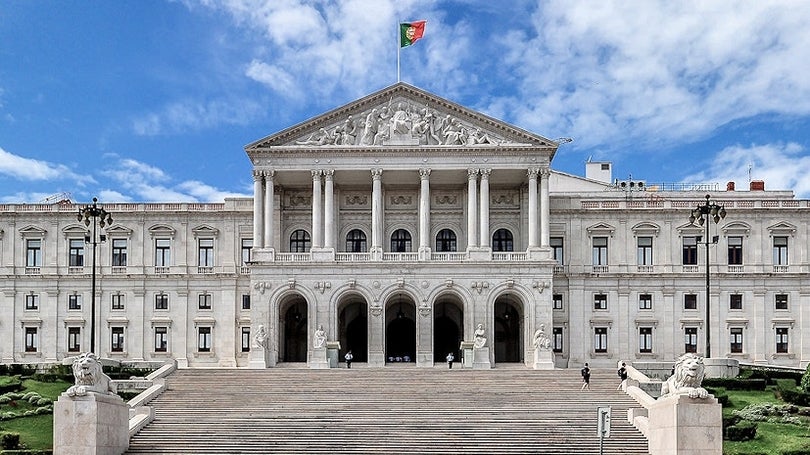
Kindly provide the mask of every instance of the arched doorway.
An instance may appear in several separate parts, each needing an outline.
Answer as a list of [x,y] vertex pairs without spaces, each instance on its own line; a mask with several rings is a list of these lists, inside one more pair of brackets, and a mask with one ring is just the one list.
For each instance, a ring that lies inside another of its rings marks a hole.
[[353,362],[367,362],[368,358],[368,329],[367,306],[364,300],[357,296],[351,296],[341,303],[338,315],[338,338],[341,348],[339,356],[339,361],[343,362],[345,353],[351,350],[353,355]]
[[387,303],[386,310],[386,348],[385,357],[387,362],[415,362],[416,346],[416,341],[415,306],[410,298],[399,293]]
[[522,306],[518,300],[513,296],[506,295],[497,298],[494,307],[494,358],[496,363],[523,362],[523,321]]
[[279,358],[281,362],[307,362],[308,337],[308,316],[307,301],[299,295],[295,295],[285,300],[280,306],[279,317],[280,321],[279,326]]
[[434,306],[433,340],[434,362],[438,363],[445,362],[448,353],[453,353],[457,360],[461,361],[461,354],[459,351],[460,344],[464,337],[463,328],[463,306],[461,301],[454,296],[449,295],[438,298]]

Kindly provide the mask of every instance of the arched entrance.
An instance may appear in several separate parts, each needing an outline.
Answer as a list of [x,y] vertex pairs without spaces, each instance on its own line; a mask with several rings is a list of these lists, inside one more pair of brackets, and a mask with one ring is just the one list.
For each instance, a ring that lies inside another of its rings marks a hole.
[[433,345],[434,357],[434,362],[445,362],[448,353],[453,353],[456,360],[461,360],[461,354],[459,351],[460,344],[464,337],[463,328],[463,304],[457,297],[450,295],[439,297],[434,306],[434,316],[433,327],[434,341]]
[[386,306],[386,347],[385,358],[387,362],[415,362],[416,346],[416,330],[415,317],[416,313],[413,301],[409,297],[399,294],[391,299]]
[[303,297],[298,295],[290,297],[281,303],[279,310],[279,358],[281,362],[307,362],[308,337],[307,335],[308,313],[307,302]]
[[523,316],[521,303],[514,296],[507,295],[496,298],[494,308],[494,359],[496,363],[523,362]]
[[347,351],[351,350],[353,355],[353,362],[367,362],[368,358],[368,329],[367,306],[364,300],[358,296],[352,296],[347,298],[339,305],[338,318],[338,338],[341,348],[339,356],[339,361],[344,361],[344,356]]

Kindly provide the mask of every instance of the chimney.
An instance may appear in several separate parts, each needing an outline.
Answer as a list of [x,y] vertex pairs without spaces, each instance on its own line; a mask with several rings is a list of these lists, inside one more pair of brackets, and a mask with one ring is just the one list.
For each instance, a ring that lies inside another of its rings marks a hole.
[[765,182],[762,180],[752,180],[750,183],[750,191],[765,191]]
[[730,191],[731,192],[735,191],[735,182],[731,181],[729,181],[728,183],[727,181],[727,186],[726,191]]

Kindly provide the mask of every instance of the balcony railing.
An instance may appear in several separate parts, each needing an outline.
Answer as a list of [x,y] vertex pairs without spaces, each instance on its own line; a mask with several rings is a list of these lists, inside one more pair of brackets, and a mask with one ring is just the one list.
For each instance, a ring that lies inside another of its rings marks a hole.
[[418,253],[410,252],[397,252],[399,253],[383,252],[383,261],[400,262],[405,262],[418,261]]
[[774,265],[773,268],[773,272],[776,273],[788,273],[789,271],[789,266],[787,265]]
[[596,274],[609,273],[609,266],[605,265],[593,265],[592,268],[592,273]]
[[728,265],[727,269],[728,273],[744,273],[744,266],[742,265]]
[[335,254],[335,260],[338,262],[367,262],[371,261],[371,253],[351,253],[341,252]]
[[28,275],[40,275],[41,273],[41,267],[26,267],[25,270],[25,274]]
[[275,258],[275,262],[311,262],[311,253],[276,253]]
[[111,273],[115,275],[119,275],[128,273],[127,272],[127,267],[125,266],[112,266],[111,269]]
[[83,274],[84,272],[84,267],[82,266],[69,266],[68,269],[68,274],[71,275],[76,275]]
[[468,256],[466,252],[432,252],[431,255],[431,260],[435,261],[446,262],[455,262],[467,260]]
[[637,272],[640,273],[653,273],[654,271],[654,266],[652,265],[638,265],[637,268]]
[[699,271],[699,266],[695,265],[683,265],[682,268],[683,273],[698,273]]
[[155,266],[154,269],[154,273],[157,274],[162,275],[171,273],[170,272],[170,267],[168,266]]
[[492,260],[504,262],[505,261],[523,261],[527,260],[528,256],[527,252],[492,252]]
[[211,266],[198,266],[198,268],[197,273],[202,274],[213,274],[215,269]]

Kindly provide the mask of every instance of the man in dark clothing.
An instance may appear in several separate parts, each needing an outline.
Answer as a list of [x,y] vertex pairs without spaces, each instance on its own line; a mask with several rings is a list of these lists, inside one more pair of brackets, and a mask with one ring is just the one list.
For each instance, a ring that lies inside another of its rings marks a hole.
[[581,375],[583,379],[583,383],[581,389],[582,390],[586,390],[584,389],[590,390],[589,382],[590,378],[590,369],[587,362],[584,366],[581,370]]
[[617,372],[618,375],[621,380],[620,384],[617,388],[617,390],[623,390],[623,388],[626,382],[628,375],[626,367],[626,363],[623,362]]

